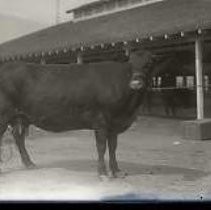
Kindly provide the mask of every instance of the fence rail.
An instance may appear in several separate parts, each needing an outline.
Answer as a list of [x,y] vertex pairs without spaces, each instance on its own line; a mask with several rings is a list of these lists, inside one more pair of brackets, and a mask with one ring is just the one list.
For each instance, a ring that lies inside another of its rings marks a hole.
[[[195,90],[197,86],[195,84],[194,86],[188,87],[177,87],[173,86],[167,87],[153,87],[147,89],[149,90],[171,90],[175,89],[182,90],[186,89],[189,90]],[[204,90],[208,90],[211,86],[211,84],[210,84],[206,86],[203,86],[203,88]]]

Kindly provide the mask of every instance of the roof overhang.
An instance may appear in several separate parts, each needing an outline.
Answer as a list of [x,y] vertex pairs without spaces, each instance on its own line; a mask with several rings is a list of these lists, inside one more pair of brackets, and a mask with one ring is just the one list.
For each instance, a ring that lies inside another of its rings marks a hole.
[[120,46],[141,46],[157,48],[163,48],[169,46],[187,45],[193,43],[195,37],[199,35],[202,36],[205,41],[210,41],[211,17],[211,1],[205,0],[169,0],[155,4],[138,8],[84,21],[75,23],[70,22],[51,27],[46,29],[0,45],[0,57],[3,59],[13,59],[32,56],[36,57],[69,52],[73,52],[89,50],[94,50],[99,47],[104,48],[110,46],[110,48]]

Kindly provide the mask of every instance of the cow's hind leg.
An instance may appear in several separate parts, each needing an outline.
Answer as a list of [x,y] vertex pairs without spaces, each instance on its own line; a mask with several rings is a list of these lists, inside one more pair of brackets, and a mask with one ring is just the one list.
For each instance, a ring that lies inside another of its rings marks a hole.
[[117,141],[117,134],[113,133],[109,133],[111,134],[108,134],[108,140],[109,156],[109,164],[111,175],[112,177],[117,178],[123,178],[128,174],[124,172],[119,169],[116,157]]
[[31,160],[29,155],[26,149],[25,142],[25,137],[27,129],[27,128],[24,124],[22,120],[23,119],[17,119],[14,124],[13,127],[13,133],[12,131],[17,146],[21,156],[21,159],[24,165],[28,168],[34,168],[35,166],[35,165]]
[[[5,95],[1,92],[1,88],[0,91],[0,148],[2,148],[2,140],[3,135],[7,129],[9,124],[10,120],[12,117],[14,113],[14,108],[12,104]],[[2,162],[2,154],[0,149],[0,159]]]
[[106,150],[106,144],[107,138],[106,133],[103,129],[101,130],[95,130],[96,143],[98,155],[98,174],[101,179],[106,179],[107,175],[106,165],[105,164],[104,157]]

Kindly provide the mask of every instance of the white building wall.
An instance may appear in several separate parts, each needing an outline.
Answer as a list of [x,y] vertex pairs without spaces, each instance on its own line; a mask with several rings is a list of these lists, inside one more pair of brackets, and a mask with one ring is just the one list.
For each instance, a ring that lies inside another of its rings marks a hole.
[[110,6],[102,8],[101,10],[100,8],[100,12],[94,11],[94,10],[87,16],[84,15],[80,17],[74,18],[74,15],[70,13],[68,14],[67,15],[66,11],[88,3],[99,1],[100,0],[58,0],[60,3],[59,10],[57,15],[59,16],[59,23],[70,21],[76,21],[74,22],[90,19],[96,17],[102,16],[121,11],[134,8],[136,7],[143,6],[150,4],[157,3],[166,0],[132,0],[124,1],[128,3],[122,5],[112,4],[110,8]]
[[61,23],[69,21],[72,21],[73,19],[73,14],[67,14],[66,12],[67,10],[75,8],[84,4],[90,3],[98,0],[58,0],[59,2],[59,10],[57,15],[59,15],[59,21],[57,22]]
[[104,7],[103,4],[100,12],[96,12],[95,10],[91,11],[89,15],[83,15],[79,17],[74,17],[74,21],[80,21],[90,19],[96,17],[97,17],[114,13],[121,11],[122,11],[138,7],[156,3],[161,2],[166,0],[125,0],[124,3],[125,4],[115,4],[111,2],[110,5],[108,3],[106,7],[105,5]]

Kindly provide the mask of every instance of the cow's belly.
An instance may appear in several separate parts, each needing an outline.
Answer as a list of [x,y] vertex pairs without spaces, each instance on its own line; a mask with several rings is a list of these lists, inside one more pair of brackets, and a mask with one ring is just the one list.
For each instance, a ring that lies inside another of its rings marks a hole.
[[60,110],[56,110],[53,112],[44,112],[42,111],[38,112],[37,110],[36,114],[28,112],[27,114],[29,117],[31,125],[32,124],[42,129],[49,131],[55,132],[59,132],[71,130],[86,129],[93,129],[95,124],[96,124],[97,118],[96,120],[97,115],[95,110],[83,110],[83,109],[79,111],[74,110],[70,111],[63,109],[58,109]]
[[46,119],[46,121],[38,122],[37,121],[33,123],[36,126],[44,130],[54,132],[61,132],[71,130],[89,129],[93,129],[92,123],[90,122],[83,122],[80,120],[75,121],[74,123],[71,121],[54,121],[50,119]]

